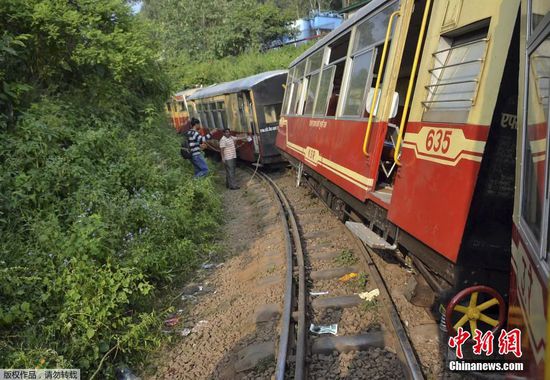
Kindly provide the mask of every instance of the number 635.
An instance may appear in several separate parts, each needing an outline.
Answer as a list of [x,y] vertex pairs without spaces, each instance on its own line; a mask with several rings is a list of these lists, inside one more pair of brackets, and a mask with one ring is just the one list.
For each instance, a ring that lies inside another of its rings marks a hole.
[[427,133],[426,144],[426,149],[429,151],[447,153],[450,147],[451,140],[452,130],[448,130],[444,131],[440,129],[432,129]]

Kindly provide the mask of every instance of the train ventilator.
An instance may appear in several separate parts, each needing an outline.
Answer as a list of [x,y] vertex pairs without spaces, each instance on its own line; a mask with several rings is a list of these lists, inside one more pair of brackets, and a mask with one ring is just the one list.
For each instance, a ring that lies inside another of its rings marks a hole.
[[548,120],[550,77],[550,2],[546,0],[373,0],[290,64],[276,144],[290,162],[367,245],[406,255],[428,282],[445,308],[445,321],[451,336],[458,329],[470,332],[520,328],[525,370],[520,377],[540,378],[544,375],[548,328],[547,309],[549,258]]
[[200,89],[188,97],[188,104],[191,115],[200,119],[202,124],[210,129],[214,138],[208,142],[208,149],[219,152],[219,140],[223,134],[223,129],[228,128],[237,136],[248,136],[248,142],[237,143],[237,155],[241,160],[261,164],[271,164],[281,162],[282,158],[275,145],[275,141],[284,93],[284,86],[287,75],[287,70],[278,70],[259,74],[233,81],[219,84]]

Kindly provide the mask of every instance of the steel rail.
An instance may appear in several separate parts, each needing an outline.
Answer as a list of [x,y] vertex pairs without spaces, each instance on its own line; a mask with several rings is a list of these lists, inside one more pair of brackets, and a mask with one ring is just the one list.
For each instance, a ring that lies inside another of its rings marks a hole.
[[403,366],[406,371],[407,379],[417,380],[421,380],[425,379],[417,357],[400,318],[397,310],[386,285],[377,267],[372,258],[370,249],[366,247],[364,243],[351,233],[348,229],[346,232],[355,242],[361,253],[361,256],[366,263],[370,273],[373,277],[380,292],[380,296],[384,301],[385,311],[392,323],[393,331],[399,343],[398,351],[398,355],[405,365]]
[[[403,366],[406,371],[407,379],[416,380],[425,380],[420,364],[400,318],[397,310],[385,283],[376,265],[373,260],[369,250],[360,239],[353,235],[349,229],[345,228],[347,234],[356,244],[361,253],[360,257],[365,267],[367,267],[374,278],[376,284],[380,292],[380,297],[384,300],[385,312],[392,323],[393,331],[395,336],[399,342],[398,355],[404,365]],[[306,182],[309,188],[322,202],[331,212],[335,213],[333,209],[327,204],[313,186]],[[357,221],[352,216],[348,214],[351,220]]]
[[[281,212],[281,218],[285,227],[285,235],[288,240],[287,251],[287,276],[285,290],[285,297],[283,315],[283,324],[280,338],[279,349],[277,359],[276,380],[284,380],[289,342],[290,329],[292,310],[293,282],[293,254],[295,254],[298,272],[298,309],[296,317],[297,321],[296,345],[295,360],[295,370],[294,379],[299,380],[303,380],[305,376],[306,334],[305,318],[306,312],[305,285],[305,270],[304,259],[301,240],[297,222],[289,202],[284,193],[272,179],[266,174],[259,172],[259,176],[269,184],[273,189],[279,200],[279,204]],[[293,245],[290,242],[290,234],[292,235]]]

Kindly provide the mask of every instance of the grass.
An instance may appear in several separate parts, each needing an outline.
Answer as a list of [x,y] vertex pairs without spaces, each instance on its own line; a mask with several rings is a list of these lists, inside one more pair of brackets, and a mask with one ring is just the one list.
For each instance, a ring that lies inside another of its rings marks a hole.
[[340,266],[348,266],[353,265],[357,263],[357,259],[351,250],[345,249],[332,261]]
[[366,312],[369,312],[377,309],[379,305],[378,300],[376,299],[374,299],[369,301],[365,300],[361,305],[361,309]]
[[361,271],[357,277],[349,281],[347,284],[353,291],[357,292],[361,292],[365,290],[367,285],[368,279],[368,275]]

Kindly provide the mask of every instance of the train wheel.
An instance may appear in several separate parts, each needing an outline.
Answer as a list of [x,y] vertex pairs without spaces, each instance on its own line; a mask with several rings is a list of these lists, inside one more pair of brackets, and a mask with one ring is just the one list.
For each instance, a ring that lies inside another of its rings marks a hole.
[[[445,315],[448,334],[453,337],[456,334],[456,330],[460,327],[466,330],[469,328],[471,336],[473,337],[476,329],[483,331],[487,330],[483,325],[494,332],[498,331],[504,325],[506,313],[505,312],[505,302],[501,295],[495,290],[487,286],[478,285],[464,289],[455,295],[450,301],[447,306]],[[498,306],[498,319],[495,319],[486,314],[491,309],[496,309]],[[478,304],[480,297],[485,301]],[[468,323],[468,327],[463,327]]]

